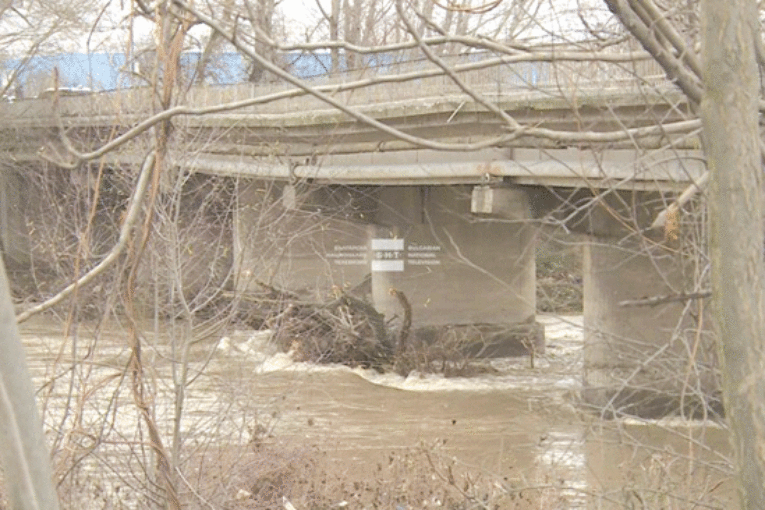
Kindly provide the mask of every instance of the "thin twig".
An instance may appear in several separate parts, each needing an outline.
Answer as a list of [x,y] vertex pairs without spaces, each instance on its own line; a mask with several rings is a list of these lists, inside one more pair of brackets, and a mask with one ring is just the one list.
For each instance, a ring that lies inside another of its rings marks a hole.
[[139,178],[123,223],[118,240],[109,253],[101,262],[77,280],[49,299],[17,315],[17,323],[22,323],[34,315],[48,309],[62,301],[80,287],[86,285],[92,281],[117,260],[128,244],[134,226],[138,219],[144,194],[148,185],[154,164],[154,152],[152,151],[144,160]]
[[699,291],[701,292],[674,294],[674,295],[656,296],[634,300],[625,300],[618,303],[619,307],[630,307],[649,306],[651,307],[674,302],[685,301],[697,299],[703,299],[710,298],[712,295],[711,291]]
[[[658,135],[672,134],[695,129],[700,126],[700,120],[695,119],[673,123],[663,126],[648,126],[612,132],[587,131],[583,132],[567,131],[546,128],[509,126],[508,132],[484,141],[470,144],[458,143],[441,143],[417,136],[393,127],[362,112],[355,108],[349,107],[325,92],[320,88],[294,76],[266,59],[250,48],[244,45],[215,20],[183,0],[175,0],[174,5],[196,16],[198,20],[217,32],[264,69],[348,116],[379,131],[419,147],[448,151],[464,151],[499,146],[516,138],[521,134],[525,136],[551,140],[560,143],[600,143],[613,142]],[[442,75],[444,69],[438,69],[435,74]]]

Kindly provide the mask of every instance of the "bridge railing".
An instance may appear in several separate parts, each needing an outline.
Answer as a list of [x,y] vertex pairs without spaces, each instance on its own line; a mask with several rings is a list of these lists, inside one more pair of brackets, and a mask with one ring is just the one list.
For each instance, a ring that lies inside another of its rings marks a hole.
[[[471,65],[477,68],[458,73],[461,79],[468,86],[491,99],[535,94],[569,97],[586,92],[590,95],[617,88],[626,92],[643,88],[668,85],[661,70],[653,61],[631,61],[620,64],[598,61],[502,62],[488,55],[470,55],[443,57],[450,66]],[[148,86],[76,97],[59,97],[59,112],[70,122],[90,123],[102,116],[111,118],[147,116],[156,108],[153,91]],[[357,107],[419,99],[445,97],[466,98],[465,94],[449,76],[441,75],[420,77],[397,83],[388,82],[330,94],[343,104]],[[295,88],[287,83],[243,84],[215,86],[204,85],[192,87],[179,97],[178,103],[196,107],[210,106],[274,94]],[[309,86],[327,86],[350,83],[375,77],[390,79],[397,76],[439,70],[434,64],[425,59],[391,64],[305,80]],[[51,118],[51,98],[0,104],[0,115],[19,126],[40,124]],[[239,110],[234,113],[280,114],[331,108],[313,96],[304,95],[256,105]]]
[[[496,63],[489,66],[458,73],[466,85],[490,98],[520,96],[530,93],[540,92],[548,95],[571,96],[582,90],[597,91],[609,87],[636,91],[642,87],[665,85],[666,80],[658,64],[652,61],[629,62],[621,66],[599,62],[532,62]],[[333,97],[350,106],[364,106],[425,98],[466,96],[448,75],[422,77],[397,83],[383,83],[348,91],[334,93]],[[274,94],[294,87],[283,84],[239,84],[226,86],[198,87],[189,90],[186,101],[193,106],[212,105]],[[312,86],[327,86],[345,84],[376,77],[393,77],[438,69],[430,61],[416,60],[315,78],[305,81]],[[331,107],[311,96],[303,96],[260,105],[244,110],[250,113],[286,113]],[[480,59],[473,56],[444,58],[450,66],[473,64],[479,65],[491,58]]]

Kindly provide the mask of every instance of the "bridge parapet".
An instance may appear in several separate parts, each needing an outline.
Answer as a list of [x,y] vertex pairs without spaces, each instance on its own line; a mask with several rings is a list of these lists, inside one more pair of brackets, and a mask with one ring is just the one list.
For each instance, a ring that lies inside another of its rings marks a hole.
[[[450,145],[491,143],[493,149],[466,153],[426,151],[416,144],[359,121],[289,84],[245,84],[192,87],[178,97],[180,117],[173,118],[176,136],[171,152],[175,164],[198,172],[283,180],[298,178],[342,184],[481,184],[487,177],[527,185],[619,187],[636,181],[665,186],[699,177],[700,162],[674,156],[671,163],[651,163],[641,156],[628,156],[629,162],[591,154],[588,150],[634,149],[632,137],[625,136],[621,141],[576,142],[576,133],[617,133],[625,128],[654,127],[657,117],[668,123],[693,118],[681,93],[663,79],[653,61],[631,61],[615,52],[613,61],[576,61],[573,54],[561,54],[567,60],[531,62],[528,54],[492,57],[469,55],[447,61],[465,83],[520,124],[571,134],[571,141],[524,136],[499,138],[509,128],[506,120],[467,94],[430,61],[414,61],[311,79],[305,83],[377,121],[414,137]],[[19,160],[36,160],[42,146],[61,150],[58,128],[60,124],[80,151],[88,151],[135,126],[157,111],[152,88],[143,87],[105,93],[0,103],[0,114],[7,120],[0,128],[0,147]],[[656,136],[640,138],[643,148],[667,145],[667,134],[657,130]],[[128,149],[112,157],[117,164],[134,164],[139,156]],[[697,139],[690,136],[672,143],[675,149],[698,149]],[[529,156],[523,150],[543,148],[547,152]],[[561,158],[559,152],[567,148],[576,152]],[[580,53],[577,58],[592,58]]]
[[[584,95],[591,97],[602,91],[638,92],[643,89],[657,87],[666,88],[671,87],[656,64],[651,61],[624,62],[562,61],[530,62],[530,54],[506,55],[491,58],[484,54],[470,54],[445,58],[464,83],[491,100],[506,98],[521,98],[529,94],[551,98],[558,97],[571,98]],[[303,81],[307,85],[331,93],[335,99],[349,106],[365,106],[418,99],[467,96],[461,88],[439,68],[427,60],[415,60],[313,78]],[[279,114],[330,108],[325,103],[288,83],[240,84],[219,86],[202,85],[189,87],[176,102],[196,109],[260,98],[262,102],[238,109],[237,113]],[[95,121],[101,116],[120,117],[130,120],[148,115],[155,110],[154,91],[151,87],[136,87],[130,89],[58,98],[58,112],[66,119],[80,118]],[[51,97],[0,104],[2,115],[16,126],[39,125],[52,116]]]

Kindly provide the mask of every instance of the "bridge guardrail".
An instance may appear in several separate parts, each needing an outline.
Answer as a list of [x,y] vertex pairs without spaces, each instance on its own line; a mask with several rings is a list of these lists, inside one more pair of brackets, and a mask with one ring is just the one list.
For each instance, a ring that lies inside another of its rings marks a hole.
[[[594,91],[616,86],[625,91],[668,85],[658,65],[652,61],[627,62],[621,65],[596,61],[518,62],[492,62],[469,55],[458,58],[446,58],[450,65],[472,65],[480,67],[459,73],[460,78],[473,89],[492,98],[510,97],[535,92],[560,97],[574,96],[580,90],[587,89],[590,94]],[[153,92],[148,86],[74,97],[59,97],[59,110],[62,117],[73,120],[77,118],[91,119],[99,117],[128,117],[132,119],[150,114],[155,109]],[[416,99],[467,96],[447,75],[419,77],[398,83],[387,82],[332,94],[334,98],[350,106],[367,106]],[[295,87],[285,83],[261,84],[243,83],[234,85],[192,87],[179,97],[178,103],[199,108],[285,92]],[[408,73],[437,70],[432,62],[419,60],[394,64],[305,80],[310,86],[328,86],[346,84],[373,77],[382,77],[386,79]],[[50,99],[32,99],[0,104],[0,114],[14,125],[37,124],[42,120],[51,117]],[[331,108],[313,96],[303,95],[248,107],[236,112],[243,113],[278,114]]]

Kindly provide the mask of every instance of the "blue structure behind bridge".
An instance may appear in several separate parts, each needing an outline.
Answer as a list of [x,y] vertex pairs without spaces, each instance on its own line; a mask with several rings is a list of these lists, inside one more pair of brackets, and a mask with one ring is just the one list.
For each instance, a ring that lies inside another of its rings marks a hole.
[[[52,55],[37,55],[27,60],[15,58],[0,62],[0,87],[5,87],[13,79],[5,98],[12,96],[16,99],[35,97],[46,86],[40,87],[40,83],[50,79],[56,69],[59,88],[99,92],[122,89],[146,84],[136,71],[145,71],[144,65],[152,65],[155,60],[150,53],[139,54],[129,58],[125,53],[68,53]],[[253,76],[253,63],[245,56],[236,52],[215,53],[204,69],[205,77],[201,80],[195,76],[202,52],[186,52],[181,57],[182,68],[188,79],[211,85],[229,85],[246,82]],[[382,53],[366,55],[356,55],[352,61],[340,52],[337,66],[340,73],[362,69],[369,69],[376,73],[399,72],[398,64],[406,64],[408,70],[427,67],[429,63],[425,58],[413,59],[405,53]],[[329,75],[332,69],[332,54],[326,50],[312,53],[295,52],[279,55],[274,59],[276,64],[299,78],[309,80]],[[532,85],[550,73],[549,64],[544,62],[519,62],[508,66],[508,82],[520,81]],[[494,56],[483,51],[459,56],[461,61],[478,61]],[[351,61],[355,69],[348,69]]]

